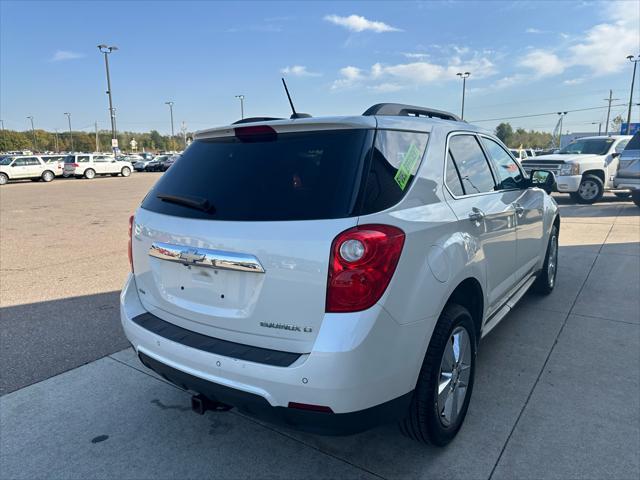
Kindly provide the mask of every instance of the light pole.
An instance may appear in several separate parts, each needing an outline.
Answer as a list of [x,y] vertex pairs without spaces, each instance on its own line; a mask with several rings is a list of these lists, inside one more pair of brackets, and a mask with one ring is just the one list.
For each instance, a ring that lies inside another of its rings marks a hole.
[[631,114],[633,98],[633,94],[634,86],[636,71],[637,64],[640,60],[640,54],[637,58],[632,55],[625,57],[634,64],[633,70],[633,74],[630,92],[630,96],[628,109],[627,120],[627,133],[630,128],[631,118]]
[[71,123],[71,113],[67,112],[65,112],[64,115],[67,116],[68,120],[69,131],[70,135],[71,143],[71,150],[72,152],[75,151],[74,146],[73,136],[72,132]]
[[37,146],[35,130],[34,125],[34,117],[32,116],[27,116],[26,118],[30,120],[31,124],[32,133],[33,137],[33,143],[34,151],[37,151]]
[[463,80],[462,99],[461,116],[461,120],[464,120],[464,113],[465,97],[466,83],[466,79],[470,76],[470,72],[460,72],[455,75],[459,76]]
[[240,100],[241,114],[241,119],[244,119],[244,100],[245,96],[243,95],[235,95],[235,98],[237,98]]
[[110,77],[108,55],[115,51],[119,48],[115,46],[109,46],[102,44],[97,46],[100,52],[104,54],[106,74],[107,80],[107,92],[109,100],[109,108],[111,120],[112,138],[112,148],[114,149],[114,153],[117,146],[117,140],[115,122],[115,111],[113,107],[111,86],[110,81]]
[[55,132],[55,143],[56,153],[59,153],[59,141],[58,130],[56,127]]
[[187,129],[186,124],[183,120],[181,126],[181,130],[183,137],[184,149],[186,149],[187,145],[186,139],[186,135]]
[[592,122],[591,125],[597,125],[599,126],[598,130],[598,134],[600,137],[601,133],[602,122]]
[[171,133],[172,139],[174,136],[174,125],[173,112],[173,108],[174,102],[172,101],[168,101],[164,103],[169,106],[170,111],[171,125]]
[[560,117],[558,127],[559,125],[558,134],[558,148],[561,148],[562,128],[563,120],[564,116],[569,112],[564,111],[566,112],[557,112],[557,113]]

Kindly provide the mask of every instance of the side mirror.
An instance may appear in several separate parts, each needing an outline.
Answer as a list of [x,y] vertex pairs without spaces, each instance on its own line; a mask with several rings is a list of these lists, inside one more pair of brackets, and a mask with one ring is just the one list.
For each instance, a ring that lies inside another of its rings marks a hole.
[[541,188],[550,194],[555,190],[556,184],[555,177],[552,171],[546,170],[532,170],[530,173],[530,183],[532,187],[536,187]]
[[620,156],[622,154],[619,152],[613,152],[612,154],[612,158],[616,158]]

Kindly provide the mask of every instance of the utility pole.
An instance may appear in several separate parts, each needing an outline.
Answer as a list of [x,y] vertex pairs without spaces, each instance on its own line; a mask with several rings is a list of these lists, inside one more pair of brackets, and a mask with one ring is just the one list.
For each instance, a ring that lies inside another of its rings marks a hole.
[[470,72],[458,72],[460,73],[455,74],[461,78],[462,78],[463,82],[462,98],[461,115],[461,120],[464,120],[464,115],[465,97],[466,83],[466,79],[470,76]]
[[112,147],[115,153],[117,146],[117,139],[115,121],[115,109],[113,108],[112,95],[112,91],[110,81],[110,77],[108,55],[115,51],[119,48],[115,46],[109,46],[102,44],[97,47],[100,52],[104,54],[105,65],[107,81],[107,92],[109,100],[109,108],[111,120],[112,138]]
[[55,128],[55,145],[56,153],[59,153],[58,133],[58,130],[59,129]]
[[98,124],[96,120],[95,123],[95,138],[96,150],[94,151],[98,152],[100,151],[99,148],[99,139],[98,128]]
[[68,120],[68,124],[70,137],[71,141],[71,150],[72,152],[75,151],[74,147],[74,143],[71,125],[71,113],[67,112],[65,112],[64,115],[67,116]]
[[181,126],[181,130],[183,137],[184,148],[185,150],[187,146],[186,141],[186,135],[187,129],[186,124],[183,120]]
[[630,129],[631,118],[631,114],[633,98],[633,93],[635,80],[637,63],[640,61],[640,55],[637,58],[632,55],[625,57],[634,64],[633,70],[633,74],[630,92],[630,96],[629,101],[627,119],[627,134]]
[[243,95],[235,95],[235,98],[237,98],[240,100],[241,114],[241,119],[244,119],[244,100],[245,96]]
[[561,148],[562,128],[563,120],[564,116],[569,112],[564,111],[566,112],[556,112],[559,116],[558,127],[558,148]]
[[30,120],[31,124],[32,133],[33,137],[33,144],[34,152],[36,152],[38,148],[37,149],[37,144],[35,131],[34,124],[34,117],[32,116],[27,116],[26,118]]
[[608,135],[609,129],[610,114],[612,102],[615,101],[620,100],[616,98],[612,98],[612,90],[610,90],[609,97],[608,99],[603,100],[608,102],[607,118],[605,126],[605,135]]

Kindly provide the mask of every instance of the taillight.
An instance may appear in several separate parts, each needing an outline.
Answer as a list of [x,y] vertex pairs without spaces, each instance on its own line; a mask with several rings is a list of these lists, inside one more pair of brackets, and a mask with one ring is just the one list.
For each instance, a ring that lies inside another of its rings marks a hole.
[[133,273],[134,271],[133,267],[132,246],[133,225],[134,223],[134,216],[132,215],[129,219],[129,229],[128,250],[128,257],[130,265],[131,272]]
[[374,305],[380,298],[386,289],[392,277],[401,254],[405,238],[405,232],[394,226],[373,224],[355,227],[339,234],[332,243],[329,270],[326,303],[326,312],[352,312],[364,310]]
[[75,163],[71,163],[73,164],[70,164],[70,166],[75,168],[79,167],[79,164]]

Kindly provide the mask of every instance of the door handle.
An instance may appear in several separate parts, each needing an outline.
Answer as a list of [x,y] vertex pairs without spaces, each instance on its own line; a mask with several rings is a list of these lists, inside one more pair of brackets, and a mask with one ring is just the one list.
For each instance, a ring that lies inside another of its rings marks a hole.
[[471,212],[468,215],[469,220],[473,222],[478,226],[479,226],[481,222],[485,220],[485,215],[483,211],[475,207],[473,207]]
[[518,203],[513,203],[515,204],[512,204],[518,217],[522,217],[524,213],[524,207]]

